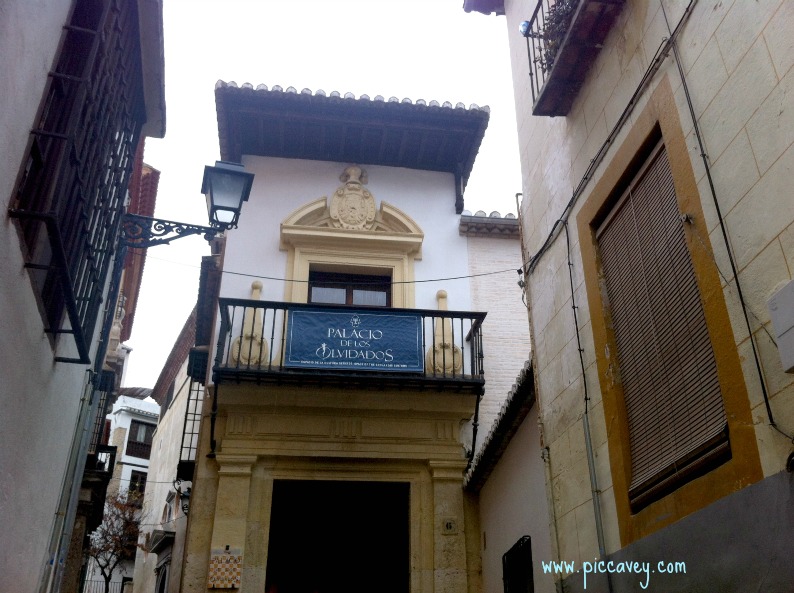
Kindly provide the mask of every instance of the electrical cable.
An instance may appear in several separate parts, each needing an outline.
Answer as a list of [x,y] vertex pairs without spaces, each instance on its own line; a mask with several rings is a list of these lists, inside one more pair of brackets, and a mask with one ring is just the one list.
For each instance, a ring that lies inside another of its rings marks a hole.
[[[587,384],[584,360],[584,350],[581,343],[581,338],[578,325],[578,318],[573,275],[573,263],[571,257],[571,249],[568,222],[563,220],[563,225],[565,232],[567,255],[567,261],[571,293],[571,306],[573,313],[573,318],[581,371],[584,397],[584,403],[583,426],[587,459],[596,527],[596,533],[601,559],[606,558],[606,549],[600,498],[601,491],[598,485],[589,419],[589,395]],[[608,589],[611,593],[613,589],[611,574],[607,571],[607,581]]]
[[[394,281],[390,283],[393,285],[400,285],[442,282],[457,280],[461,280],[507,273],[516,273],[516,267],[489,272],[451,277],[406,281]],[[301,283],[309,283],[311,280],[295,279],[291,279],[259,275],[253,273],[243,272],[238,272],[230,270],[221,270],[221,273],[230,275],[282,282]],[[146,257],[160,261],[177,265],[199,269],[200,266],[185,263],[135,252],[134,257]],[[382,285],[383,283],[375,281],[356,283],[362,285]]]
[[[671,33],[672,51],[682,84],[689,112],[698,144],[701,159],[704,166],[709,187],[729,261],[751,346],[753,357],[770,426],[794,443],[794,437],[779,428],[774,419],[764,373],[761,364],[760,359],[749,318],[748,311],[739,279],[738,271],[720,206],[711,172],[708,155],[706,151],[686,78],[673,34]],[[663,2],[659,1],[668,31],[670,31],[670,25]]]
[[661,42],[635,90],[626,106],[605,140],[591,160],[583,176],[577,185],[570,199],[564,208],[561,215],[555,222],[544,241],[525,267],[525,272],[528,276],[533,273],[541,257],[546,253],[560,233],[562,223],[567,222],[574,206],[583,193],[585,188],[594,176],[596,169],[600,165],[617,136],[631,115],[644,92],[670,51],[684,23],[688,17],[696,0],[690,0],[689,4],[676,27],[669,37]]

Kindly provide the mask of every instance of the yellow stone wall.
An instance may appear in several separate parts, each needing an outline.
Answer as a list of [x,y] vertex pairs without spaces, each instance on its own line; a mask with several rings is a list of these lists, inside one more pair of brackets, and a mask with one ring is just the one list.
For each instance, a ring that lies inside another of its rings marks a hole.
[[[574,291],[585,371],[581,370],[573,316],[566,236],[561,228],[527,280],[527,300],[531,313],[533,358],[543,443],[549,449],[550,487],[560,558],[582,562],[599,555],[583,425],[585,381],[589,390],[589,417],[607,553],[613,552],[757,480],[782,472],[793,445],[770,425],[747,330],[678,67],[671,52],[636,99],[630,118],[605,144],[662,43],[683,16],[689,2],[641,0],[626,2],[567,117],[533,117],[526,39],[518,33],[519,23],[532,15],[537,3],[532,0],[505,0],[505,8],[512,63],[523,177],[521,215],[527,259],[535,255],[549,236],[581,182],[583,188],[568,217]],[[605,315],[592,280],[598,280],[588,227],[603,204],[604,183],[612,190],[627,167],[621,151],[638,152],[637,135],[648,134],[648,118],[660,124],[665,141],[676,141],[672,157],[681,203],[692,207],[690,246],[696,266],[711,267],[710,279],[699,273],[699,281],[712,285],[707,297],[724,309],[719,322],[708,327],[732,353],[725,383],[733,386],[725,404],[730,416],[735,461],[709,476],[696,480],[639,514],[630,514],[621,456],[613,454],[623,440],[616,396],[604,387],[609,349],[604,337]],[[794,155],[792,110],[781,107],[794,79],[794,53],[787,32],[794,22],[794,2],[775,0],[767,2],[691,3],[693,10],[680,31],[678,49],[742,288],[769,398],[778,426],[790,433],[794,428],[794,375],[783,372],[776,347],[772,343],[767,299],[794,277],[794,208],[788,188]],[[588,179],[583,178],[603,145],[604,157]]]
[[466,462],[459,439],[460,425],[472,416],[476,396],[452,393],[354,390],[329,387],[291,387],[221,384],[218,389],[217,454],[209,459],[209,417],[205,415],[196,470],[183,578],[183,592],[207,590],[211,553],[221,551],[242,555],[241,591],[263,591],[265,586],[270,516],[274,480],[384,481],[410,484],[410,589],[412,593],[480,592],[479,529],[475,501],[462,490],[462,477]]

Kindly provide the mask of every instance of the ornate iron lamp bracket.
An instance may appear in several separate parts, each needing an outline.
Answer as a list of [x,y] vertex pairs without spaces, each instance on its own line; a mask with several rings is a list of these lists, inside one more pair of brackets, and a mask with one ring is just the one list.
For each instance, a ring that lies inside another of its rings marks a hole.
[[129,213],[123,215],[120,228],[120,243],[128,247],[146,248],[170,243],[172,240],[191,235],[203,234],[206,241],[211,241],[221,229],[154,218]]

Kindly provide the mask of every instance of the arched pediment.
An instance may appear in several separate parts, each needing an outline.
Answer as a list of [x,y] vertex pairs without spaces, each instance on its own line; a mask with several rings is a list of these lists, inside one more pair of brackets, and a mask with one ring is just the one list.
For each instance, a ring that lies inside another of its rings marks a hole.
[[288,253],[288,277],[302,280],[297,283],[287,283],[285,297],[292,302],[306,302],[307,296],[306,280],[311,270],[339,270],[348,273],[381,274],[392,278],[392,302],[394,307],[412,307],[414,300],[413,273],[415,261],[420,259],[424,234],[418,224],[408,215],[394,205],[382,201],[377,209],[374,196],[366,189],[367,173],[359,167],[350,165],[339,178],[344,184],[337,188],[332,196],[316,199],[298,208],[283,220],[280,231],[280,248]]
[[[411,217],[395,206],[383,200],[370,228],[359,229],[374,232],[405,233],[424,237],[420,227]],[[282,223],[282,229],[286,227],[301,227],[336,228],[330,215],[327,197],[322,197],[299,208],[289,215]]]
[[382,201],[379,208],[375,209],[375,197],[363,186],[366,182],[366,173],[356,166],[347,168],[340,178],[345,183],[336,190],[331,198],[323,197],[308,203],[295,210],[281,223],[281,248],[286,250],[304,244],[330,243],[351,242],[365,244],[372,241],[391,251],[396,250],[412,254],[418,260],[424,235],[418,224],[407,214],[392,204]]

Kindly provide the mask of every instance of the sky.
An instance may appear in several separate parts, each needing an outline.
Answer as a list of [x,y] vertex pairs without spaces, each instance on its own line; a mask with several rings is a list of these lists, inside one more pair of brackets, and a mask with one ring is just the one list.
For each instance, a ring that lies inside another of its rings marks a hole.
[[[460,0],[164,0],[166,131],[165,139],[146,139],[144,161],[161,172],[155,217],[206,226],[206,204],[200,190],[204,166],[220,159],[213,88],[218,81],[287,87],[362,95],[432,100],[490,107],[490,120],[465,193],[465,208],[472,211],[516,213],[515,193],[522,191],[506,23],[505,18],[464,12]],[[153,387],[171,349],[197,298],[200,259],[210,251],[201,237],[186,237],[167,245],[149,249],[131,337],[126,343],[132,350],[123,382],[124,386]]]

